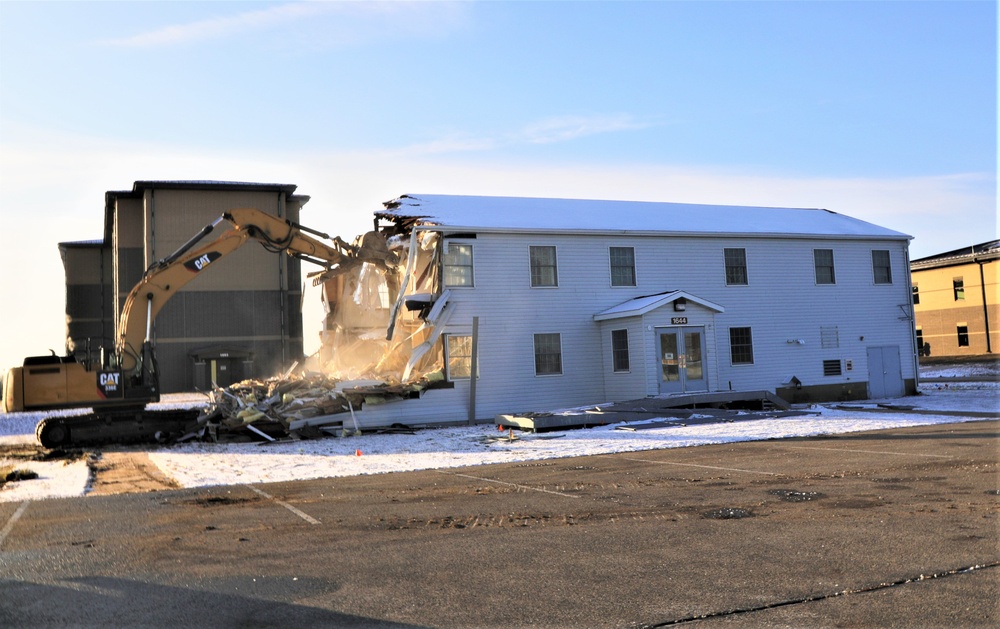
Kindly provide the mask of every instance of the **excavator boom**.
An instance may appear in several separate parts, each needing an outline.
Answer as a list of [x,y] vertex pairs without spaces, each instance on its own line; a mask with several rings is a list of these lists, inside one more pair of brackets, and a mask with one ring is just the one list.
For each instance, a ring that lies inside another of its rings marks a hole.
[[[155,413],[142,409],[148,403],[160,400],[152,328],[156,316],[174,294],[218,261],[251,241],[256,241],[269,251],[288,254],[324,267],[323,273],[341,272],[367,260],[339,241],[323,242],[330,236],[252,208],[228,210],[169,256],[152,264],[129,293],[121,312],[114,352],[109,363],[97,366],[78,362],[71,357],[42,356],[26,358],[23,366],[10,369],[4,377],[3,406],[7,412],[91,407],[95,411],[88,415],[42,419],[35,433],[43,446],[52,447],[74,444],[143,440],[168,432],[179,423],[191,423],[191,413]],[[225,221],[233,227],[206,244],[201,243]]]

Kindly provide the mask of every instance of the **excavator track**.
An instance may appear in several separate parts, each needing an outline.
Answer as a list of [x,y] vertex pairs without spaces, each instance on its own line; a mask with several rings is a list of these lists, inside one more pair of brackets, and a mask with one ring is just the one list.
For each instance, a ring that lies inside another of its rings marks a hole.
[[196,409],[162,410],[152,411],[140,408],[136,409],[97,412],[77,416],[45,418],[36,425],[36,439],[41,446],[49,449],[80,446],[153,442],[160,442],[183,435],[196,427],[200,411]]

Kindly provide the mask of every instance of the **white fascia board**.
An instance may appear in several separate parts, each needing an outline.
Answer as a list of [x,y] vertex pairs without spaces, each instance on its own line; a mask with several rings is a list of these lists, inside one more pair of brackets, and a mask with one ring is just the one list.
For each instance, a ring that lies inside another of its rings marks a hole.
[[568,229],[493,227],[431,223],[425,223],[418,226],[422,230],[440,232],[447,237],[448,232],[465,233],[496,234],[533,234],[583,236],[617,236],[699,238],[748,239],[771,239],[881,241],[910,241],[914,237],[903,234],[894,236],[884,235],[840,234],[769,232],[708,232],[653,230],[614,230]]

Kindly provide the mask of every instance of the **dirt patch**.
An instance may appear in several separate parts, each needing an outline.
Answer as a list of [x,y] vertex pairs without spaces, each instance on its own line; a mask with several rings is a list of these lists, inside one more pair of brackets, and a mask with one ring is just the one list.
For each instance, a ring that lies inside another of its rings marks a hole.
[[34,443],[16,443],[14,444],[0,444],[0,459],[24,461],[43,461],[64,460],[68,463],[88,455],[83,449],[46,449]]
[[89,465],[93,475],[88,495],[105,495],[161,491],[181,488],[179,484],[161,471],[148,457],[145,452],[105,452],[93,457]]

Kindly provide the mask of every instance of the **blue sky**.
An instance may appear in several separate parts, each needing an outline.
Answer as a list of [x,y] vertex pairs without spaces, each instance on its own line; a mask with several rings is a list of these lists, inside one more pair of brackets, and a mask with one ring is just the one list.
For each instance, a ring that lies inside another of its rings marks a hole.
[[25,355],[63,347],[63,277],[56,242],[101,237],[104,191],[129,188],[138,179],[206,179],[294,183],[311,198],[302,222],[349,238],[365,230],[380,202],[408,192],[596,198],[825,208],[914,235],[912,258],[996,238],[997,3],[993,2],[386,2],[0,2],[0,6],[0,183],[4,192],[0,252],[2,266],[2,295],[22,295],[31,308],[4,307],[0,369],[16,364]]

